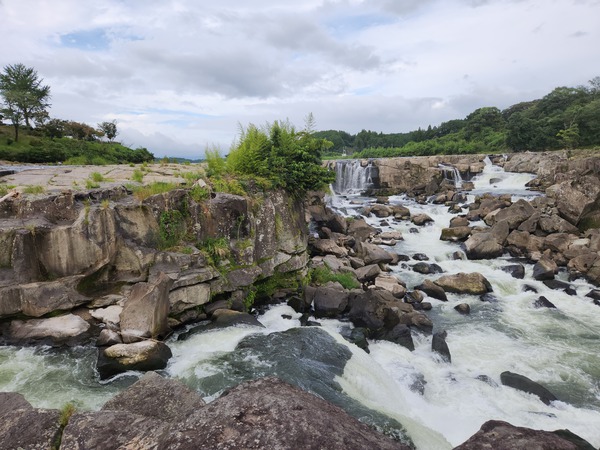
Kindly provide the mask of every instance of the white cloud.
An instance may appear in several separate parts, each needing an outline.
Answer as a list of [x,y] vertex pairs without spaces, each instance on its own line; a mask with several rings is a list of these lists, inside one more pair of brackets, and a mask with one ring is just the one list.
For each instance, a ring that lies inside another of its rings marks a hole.
[[204,0],[176,0],[170,1],[98,0],[92,3],[73,0],[1,0],[0,7],[3,29],[0,66],[20,62],[35,67],[52,89],[52,115],[93,124],[116,118],[122,131],[120,138],[134,146],[145,146],[156,154],[197,156],[207,144],[216,143],[227,149],[236,135],[237,125],[289,118],[300,126],[308,111],[315,114],[319,129],[341,129],[354,133],[363,129],[396,133],[465,116],[477,107],[494,105],[501,108],[544,95],[557,86],[582,84],[600,73],[600,3],[595,0],[305,0],[294,2],[223,0],[217,3]]

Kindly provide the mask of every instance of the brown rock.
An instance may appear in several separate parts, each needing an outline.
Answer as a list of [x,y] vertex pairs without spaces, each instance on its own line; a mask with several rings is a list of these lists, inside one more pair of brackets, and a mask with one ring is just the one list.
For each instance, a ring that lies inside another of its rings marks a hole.
[[434,283],[443,288],[446,292],[450,292],[464,294],[480,295],[493,291],[489,282],[483,275],[477,273],[461,273],[443,276],[434,281]]

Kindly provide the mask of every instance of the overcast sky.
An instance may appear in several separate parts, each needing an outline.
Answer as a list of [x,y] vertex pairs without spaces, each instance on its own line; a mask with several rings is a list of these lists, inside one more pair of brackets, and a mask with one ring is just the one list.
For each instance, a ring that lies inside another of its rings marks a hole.
[[121,140],[125,145],[146,147],[157,155],[201,157],[207,145],[218,145],[226,152],[236,137],[240,125],[288,118],[301,129],[308,113],[313,112],[318,129],[341,129],[353,134],[365,129],[381,132],[403,132],[465,116],[480,106],[506,107],[515,103],[542,97],[558,86],[578,86],[600,74],[600,0],[300,0],[292,1],[182,0],[0,0],[0,66],[19,63],[34,67],[52,89],[51,116],[90,124],[117,119]]

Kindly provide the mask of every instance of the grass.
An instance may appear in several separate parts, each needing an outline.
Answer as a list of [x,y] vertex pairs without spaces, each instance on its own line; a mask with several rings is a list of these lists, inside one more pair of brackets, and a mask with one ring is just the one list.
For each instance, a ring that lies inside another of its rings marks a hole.
[[142,186],[131,186],[134,196],[141,201],[151,196],[161,194],[175,189],[179,186],[175,183],[159,182],[155,182],[148,185]]
[[326,266],[320,266],[312,269],[309,275],[311,282],[315,284],[320,285],[330,282],[337,282],[342,285],[346,289],[354,289],[360,287],[360,284],[356,279],[354,275],[350,273],[334,273]]
[[95,189],[100,187],[100,184],[90,179],[86,180],[86,188],[89,189]]
[[99,172],[92,172],[89,177],[92,181],[99,183],[100,182],[106,181],[106,180],[103,175]]
[[192,188],[189,193],[190,197],[195,201],[199,203],[210,198],[210,191],[208,188],[199,186],[197,185]]
[[29,185],[25,187],[23,192],[27,194],[40,194],[44,192],[45,190],[43,186],[37,185]]
[[209,261],[214,267],[218,267],[221,263],[223,261],[229,258],[231,254],[231,252],[228,239],[224,237],[220,237],[218,238],[208,238],[203,241],[198,247],[205,255]]
[[50,448],[52,450],[56,450],[60,449],[64,429],[65,429],[68,424],[71,417],[75,413],[75,408],[74,404],[69,402],[62,407],[60,411],[59,422],[59,429]]
[[9,191],[15,188],[15,186],[13,185],[0,185],[0,196],[4,196],[4,195],[8,194]]
[[131,180],[139,183],[142,183],[144,175],[144,173],[143,171],[139,169],[135,169],[133,172]]

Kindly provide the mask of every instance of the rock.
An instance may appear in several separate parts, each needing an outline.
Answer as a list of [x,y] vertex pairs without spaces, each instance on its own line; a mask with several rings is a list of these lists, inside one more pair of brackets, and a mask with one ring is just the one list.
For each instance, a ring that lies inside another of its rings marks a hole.
[[544,387],[528,378],[522,375],[510,372],[511,371],[504,371],[500,376],[502,384],[525,392],[533,394],[539,397],[542,402],[548,405],[551,402],[558,399],[548,390]]
[[401,232],[396,230],[397,231],[387,231],[379,234],[378,237],[384,240],[393,240],[398,241],[403,240],[403,237]]
[[204,305],[210,301],[210,284],[206,283],[201,283],[193,285],[187,286],[172,290],[169,294],[170,312],[171,315],[177,315],[189,309],[195,308],[199,306]]
[[111,399],[102,407],[102,411],[119,411],[142,415],[146,417],[171,422],[177,422],[182,421],[199,409],[203,407],[205,403],[199,394],[176,379],[165,378],[154,372],[147,372],[137,382]]
[[348,255],[348,251],[344,248],[339,246],[334,240],[330,239],[310,239],[309,242],[309,249],[313,255],[333,255],[337,257],[344,257]]
[[501,270],[508,273],[514,278],[519,279],[523,279],[525,274],[525,267],[521,264],[511,264],[513,265],[509,265],[501,267]]
[[558,272],[558,267],[556,263],[552,260],[544,256],[534,265],[533,271],[533,275],[534,279],[539,281],[548,280],[554,279],[555,274]]
[[490,449],[499,450],[534,449],[571,450],[594,450],[594,447],[582,439],[567,430],[560,430],[552,432],[532,429],[521,427],[517,427],[506,422],[495,420],[491,420],[484,423],[478,432],[465,442],[453,450],[473,450]]
[[556,308],[556,306],[545,297],[544,296],[540,296],[534,303],[534,307],[537,308]]
[[433,263],[434,264],[429,264],[424,262],[420,262],[415,264],[412,266],[413,271],[423,274],[432,274],[443,273],[443,269],[437,264]]
[[557,208],[561,216],[573,225],[577,225],[585,215],[597,205],[598,198],[600,191],[600,186],[597,175],[592,173],[581,176],[577,176],[572,179],[555,184],[547,188],[546,192],[549,198],[555,199],[557,203]]
[[552,215],[546,215],[542,214],[538,221],[538,227],[543,231],[547,233],[558,233],[579,234],[578,228],[559,216],[554,214]]
[[[366,291],[355,290],[350,292],[349,297],[349,311],[348,316],[351,322],[357,327],[366,328],[372,330],[378,330],[384,327],[390,329],[400,322],[400,318],[404,315],[413,311],[413,307],[400,301],[387,291],[370,289]],[[406,321],[410,324],[410,318]]]
[[400,299],[404,297],[406,293],[406,289],[395,276],[389,275],[380,275],[376,278],[374,283],[375,287],[383,289],[390,292],[395,297]]
[[446,301],[448,300],[444,289],[428,279],[425,279],[420,285],[416,286],[416,290],[417,289],[424,292],[429,296],[437,299],[442,301]]
[[142,341],[128,344],[117,344],[106,348],[99,351],[97,367],[101,379],[106,379],[114,375],[130,370],[146,371],[164,369],[168,360],[172,355],[171,351],[167,345],[161,342],[155,341]]
[[488,280],[482,275],[478,273],[459,273],[452,275],[446,275],[441,277],[434,281],[434,283],[443,288],[447,292],[462,294],[482,295],[493,290]]
[[224,328],[241,325],[255,326],[256,327],[265,328],[253,315],[243,312],[227,309],[219,309],[214,312],[212,316],[212,323],[204,329]]
[[506,221],[509,229],[512,230],[518,228],[521,223],[530,218],[535,211],[534,207],[530,203],[523,199],[520,199],[508,207],[500,210],[495,214],[488,221],[486,216],[485,220],[488,225],[492,225],[501,221]]
[[422,213],[423,214],[418,214],[411,217],[411,220],[415,225],[420,226],[424,225],[428,223],[433,222],[433,220],[429,215]]
[[368,335],[368,330],[361,328],[353,328],[350,334],[346,339],[350,342],[356,345],[367,353],[371,353],[370,352],[367,339]]
[[377,264],[371,264],[357,269],[354,271],[359,282],[364,283],[369,282],[374,280],[381,274],[381,270]]
[[87,337],[86,333],[90,329],[90,325],[84,320],[78,316],[73,314],[66,314],[66,315],[54,317],[46,319],[33,319],[25,321],[19,320],[13,320],[8,329],[8,340],[21,343],[46,340],[50,342],[54,345],[62,345],[69,342],[77,342]]
[[414,303],[412,304],[414,309],[417,311],[423,310],[424,311],[428,311],[432,310],[433,306],[430,302],[426,302],[422,301],[424,302]]
[[354,237],[359,241],[364,241],[377,233],[377,230],[366,222],[363,218],[351,220],[348,226],[347,234]]
[[56,410],[43,410],[33,408],[21,394],[15,393],[0,393],[0,447],[4,449],[47,449],[54,448],[55,438],[59,431],[59,422],[60,412]]
[[543,239],[537,236],[531,234],[525,231],[514,230],[509,235],[506,242],[507,248],[511,255],[516,257],[520,257],[524,256],[529,257],[534,252],[541,251],[543,243]]
[[122,342],[120,335],[116,331],[106,328],[100,332],[100,333],[96,341],[96,346],[100,347],[105,346],[109,346],[117,344],[121,344]]
[[469,315],[470,313],[470,305],[466,303],[462,303],[455,306],[454,309],[463,315]]
[[111,323],[117,325],[120,323],[120,315],[123,310],[121,306],[116,305],[112,305],[105,308],[100,308],[89,310],[92,317],[104,323]]
[[467,258],[472,260],[496,258],[502,256],[504,249],[502,245],[498,243],[491,232],[478,232],[480,233],[473,234],[466,240],[465,247]]
[[440,240],[445,241],[455,242],[462,241],[466,240],[471,234],[472,228],[468,226],[454,226],[456,227],[443,228],[441,233]]
[[559,280],[553,279],[551,280],[547,280],[543,281],[544,285],[552,289],[561,290],[568,294],[568,295],[575,296],[577,295],[577,291],[569,284]]
[[426,254],[422,253],[415,253],[414,255],[413,253],[412,259],[418,261],[428,261],[429,259],[429,258]]
[[171,278],[164,274],[161,274],[155,283],[139,283],[134,285],[121,313],[121,335],[124,343],[132,343],[145,338],[151,338],[155,339],[159,337],[164,336],[168,333],[168,318],[170,305],[169,300],[169,290],[172,283]]
[[491,303],[495,303],[499,301],[498,300],[497,298],[494,294],[488,293],[480,296],[480,301],[485,302]]
[[381,204],[374,204],[376,205],[372,205],[369,209],[369,212],[379,218],[385,218],[391,216],[393,213],[392,209],[389,206]]
[[208,449],[223,448],[263,448],[267,449],[306,448],[357,448],[397,449],[408,450],[407,446],[391,440],[350,416],[340,408],[275,378],[269,377],[244,383],[232,389],[226,394],[195,412],[164,436],[160,448],[203,448]]
[[415,348],[410,329],[407,325],[403,324],[398,324],[390,330],[380,334],[377,338],[393,342],[402,346],[413,352]]
[[414,304],[421,303],[424,299],[424,293],[418,290],[414,290],[414,291],[407,292],[405,297],[404,300],[406,303],[410,303],[414,305]]
[[594,300],[600,300],[600,289],[593,289],[585,295],[585,296]]
[[464,227],[469,226],[469,220],[464,216],[456,216],[451,219],[449,223],[449,227],[451,228],[460,227]]
[[538,211],[535,211],[529,218],[524,221],[518,226],[517,230],[526,232],[531,233],[535,233],[538,228],[538,222],[542,214]]
[[447,332],[442,330],[441,332],[437,332],[433,334],[432,343],[432,350],[440,355],[445,362],[451,362],[451,355],[448,346],[446,342]]
[[322,318],[326,317],[333,318],[338,316],[345,311],[348,305],[348,293],[342,289],[338,289],[320,286],[314,289],[312,299],[316,318]]
[[366,265],[375,264],[385,263],[389,263],[393,261],[393,257],[387,252],[378,246],[372,244],[366,243],[361,243],[359,247],[358,254],[363,260]]

